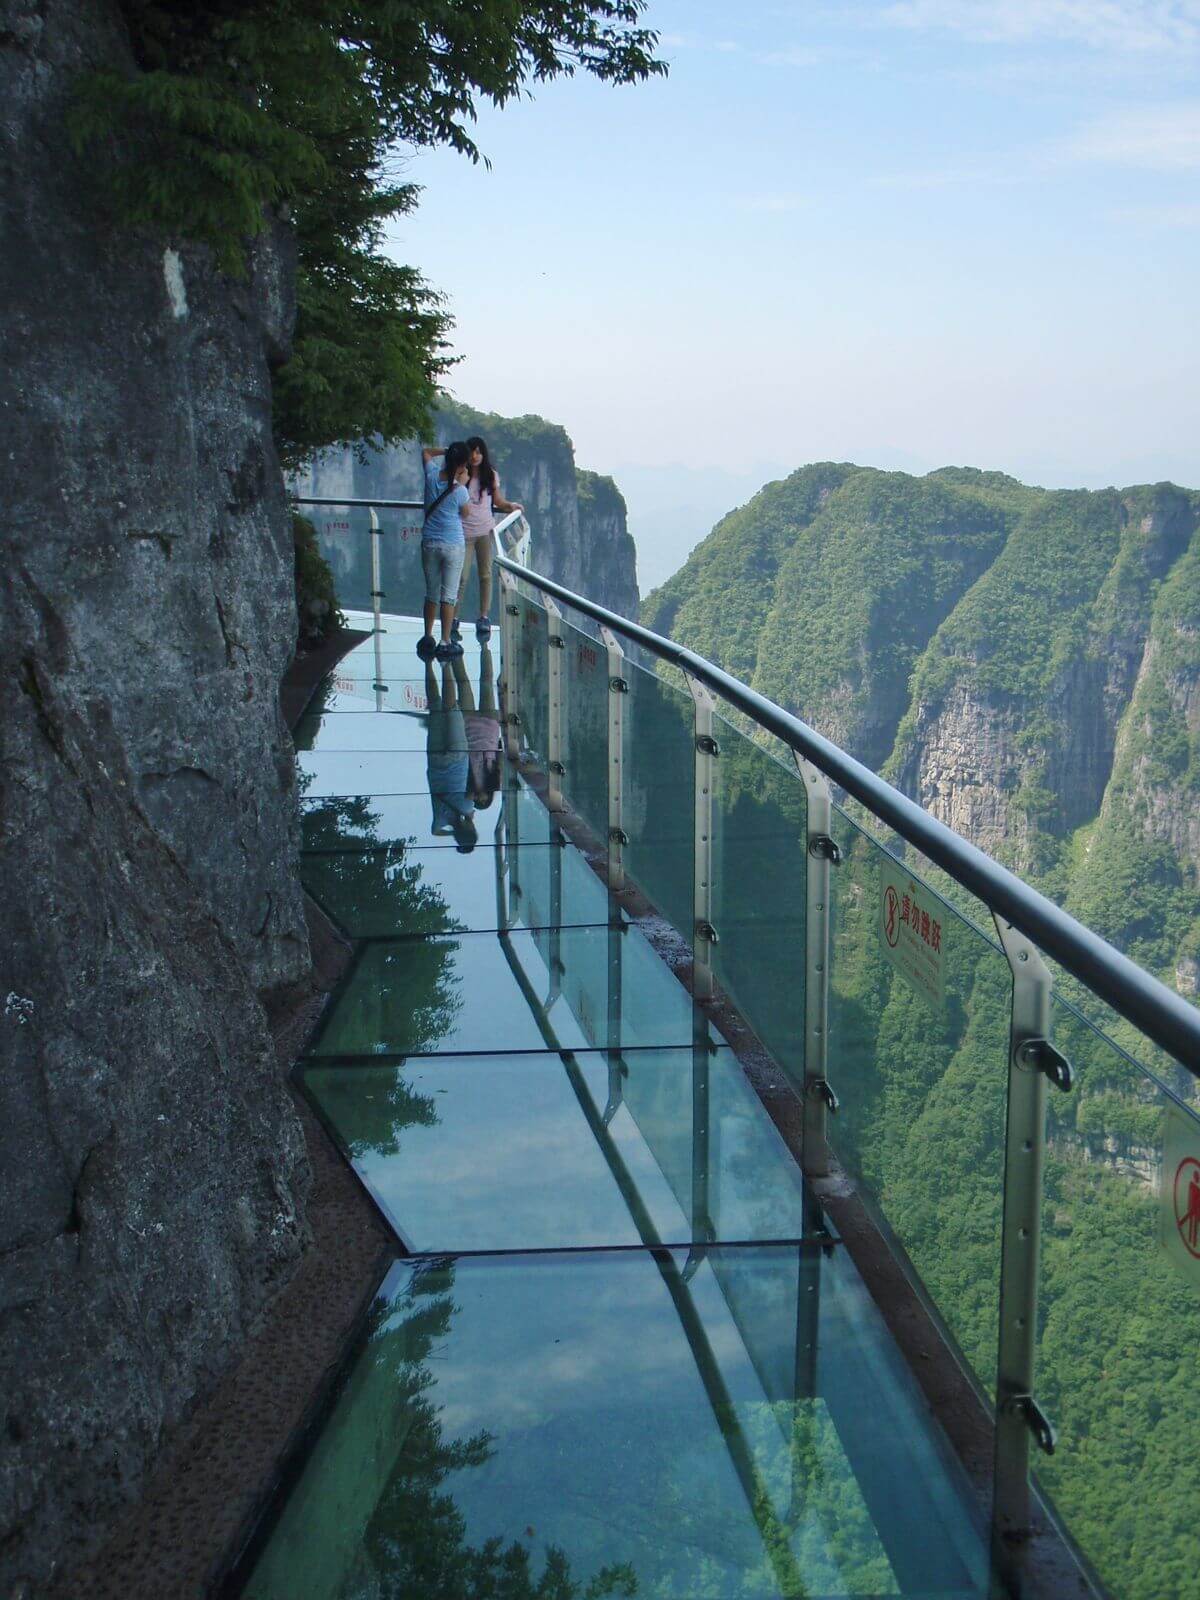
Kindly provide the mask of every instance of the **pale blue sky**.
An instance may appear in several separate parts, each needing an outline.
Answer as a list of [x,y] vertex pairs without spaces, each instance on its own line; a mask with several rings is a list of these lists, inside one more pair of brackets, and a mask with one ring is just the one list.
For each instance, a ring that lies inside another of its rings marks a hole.
[[392,248],[446,292],[457,320],[454,392],[473,405],[510,414],[536,411],[568,427],[581,464],[625,478],[646,588],[668,572],[716,517],[773,474],[824,457],[922,472],[947,462],[999,468],[1047,485],[1096,485],[1168,478],[1200,486],[1200,318],[1200,0],[925,0],[827,5],[651,0],[646,21],[661,31],[670,77],[617,90],[581,78],[537,90],[534,99],[482,116],[477,134],[491,171],[446,152],[420,153],[406,171],[426,188],[419,211],[393,228]]

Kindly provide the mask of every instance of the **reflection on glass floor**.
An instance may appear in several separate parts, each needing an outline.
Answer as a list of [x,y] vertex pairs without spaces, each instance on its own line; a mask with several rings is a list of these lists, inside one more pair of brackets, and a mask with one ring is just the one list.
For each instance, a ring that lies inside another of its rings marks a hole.
[[[968,1493],[852,1264],[805,1194],[799,1170],[733,1053],[517,774],[486,770],[463,737],[463,675],[438,671],[433,713],[380,711],[370,733],[346,733],[368,715],[329,701],[312,720],[302,771],[370,757],[305,804],[303,874],[310,891],[356,942],[353,963],[298,1074],[304,1091],[395,1231],[400,1253],[297,1482],[264,1535],[244,1592],[261,1600],[346,1600],[363,1595],[422,1600],[583,1600],[587,1597],[980,1596],[987,1586]],[[425,736],[425,753],[394,742],[394,726],[407,720]],[[474,840],[432,831],[449,814],[472,821]],[[491,708],[478,652],[470,703]]]

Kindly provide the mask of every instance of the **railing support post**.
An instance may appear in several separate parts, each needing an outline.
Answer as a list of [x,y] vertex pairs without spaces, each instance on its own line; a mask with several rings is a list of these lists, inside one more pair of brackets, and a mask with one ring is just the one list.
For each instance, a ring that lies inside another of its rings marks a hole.
[[517,676],[517,624],[520,618],[516,581],[504,568],[500,568],[501,632],[501,705],[506,759],[514,764],[519,760],[520,750],[519,716],[518,711],[519,698]]
[[816,766],[793,751],[793,755],[806,792],[805,1040],[803,1095],[803,1156],[805,1171],[816,1177],[829,1173],[828,1115],[837,1105],[828,1080],[829,969],[831,869],[839,855],[831,840],[832,796],[828,780]]
[[369,511],[369,533],[371,553],[371,591],[374,629],[374,653],[375,675],[373,686],[376,698],[376,709],[382,711],[384,707],[382,697],[387,691],[382,665],[382,620],[381,603],[383,596],[381,574],[380,528],[377,514],[373,506]]
[[713,951],[718,935],[712,919],[714,896],[713,867],[713,802],[717,772],[718,746],[713,734],[713,716],[718,700],[706,686],[684,673],[694,704],[694,794],[693,995],[698,1000],[710,999],[713,993]]
[[1030,1527],[1030,1443],[1035,1440],[1046,1453],[1054,1453],[1054,1433],[1034,1398],[1047,1077],[1068,1089],[1072,1078],[1068,1064],[1048,1045],[1052,976],[1035,945],[997,914],[993,917],[1013,975],[1004,1172],[996,1410],[993,1536],[998,1564],[1010,1564]]
[[565,654],[565,641],[561,611],[550,597],[546,595],[544,602],[547,615],[547,644],[549,655],[548,685],[549,695],[547,745],[548,802],[551,809],[561,809],[563,805],[562,779],[565,771],[563,759],[564,658]]
[[627,840],[623,825],[623,718],[625,701],[628,695],[628,681],[625,675],[625,658],[623,649],[615,634],[602,624],[600,631],[607,655],[608,708],[607,733],[608,884],[610,892],[618,893],[625,888],[624,850]]

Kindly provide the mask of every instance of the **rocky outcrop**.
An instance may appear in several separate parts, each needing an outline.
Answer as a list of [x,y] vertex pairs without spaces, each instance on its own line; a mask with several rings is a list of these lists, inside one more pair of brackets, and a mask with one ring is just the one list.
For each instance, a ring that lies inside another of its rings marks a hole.
[[[533,566],[546,576],[624,615],[636,615],[638,600],[635,547],[626,527],[625,503],[612,480],[576,468],[572,442],[563,428],[537,417],[507,418],[448,402],[436,417],[436,442],[443,444],[475,433],[485,438],[500,476],[503,496],[524,505],[533,531]],[[298,493],[327,498],[419,500],[423,494],[419,445],[415,442],[379,450],[340,449],[322,452],[296,484]],[[316,519],[325,549],[348,604],[364,604],[365,520],[349,518],[342,533],[336,516]],[[418,566],[413,538],[394,540],[384,552],[385,566],[398,548],[402,555],[384,584],[390,596],[400,597],[395,609],[420,603],[411,579]],[[420,511],[395,523],[397,534],[419,534]]]
[[627,526],[627,510],[625,501],[613,478],[577,468],[578,538],[581,572],[577,591],[598,601],[623,616],[636,618],[639,605],[635,545]]
[[0,1587],[6,1594],[97,1539],[118,1503],[132,1493],[162,1431],[227,1360],[300,1249],[306,1168],[290,1103],[277,1076],[258,993],[298,980],[309,964],[296,864],[292,747],[278,712],[278,683],[295,643],[291,535],[271,434],[269,363],[284,356],[292,316],[290,260],[281,239],[259,249],[249,278],[230,285],[201,253],[130,238],[99,210],[90,175],[68,147],[63,117],[74,76],[95,66],[134,71],[116,10],[96,0],[9,1],[0,24],[0,181],[3,203],[1,398],[5,558],[0,570],[0,648],[6,693],[0,833],[5,891],[0,917],[6,965],[0,1022],[0,1343],[5,1421],[0,1437]]

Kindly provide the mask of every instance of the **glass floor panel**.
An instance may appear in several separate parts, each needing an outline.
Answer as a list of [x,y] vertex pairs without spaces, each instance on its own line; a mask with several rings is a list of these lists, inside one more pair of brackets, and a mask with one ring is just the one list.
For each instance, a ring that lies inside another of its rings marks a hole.
[[[409,736],[412,741],[410,748],[372,751],[321,750],[296,752],[300,791],[305,800],[344,795],[367,795],[414,792],[423,789],[429,794],[427,773],[430,757],[424,730],[415,728]],[[453,754],[461,755],[461,782],[465,793],[469,778],[468,756],[465,744],[460,751],[435,750],[433,755],[445,758]]]
[[415,751],[426,752],[428,747],[430,718],[427,712],[401,711],[390,707],[381,714],[350,717],[340,713],[307,714],[296,728],[293,739],[297,751],[308,761],[312,754]]
[[474,851],[464,854],[455,849],[384,846],[363,851],[339,850],[303,855],[300,873],[305,889],[352,940],[526,927],[605,925],[623,914],[582,857],[557,845],[533,844],[516,850],[496,845],[485,838]]
[[[411,765],[399,777],[417,783],[416,789],[370,794],[328,795],[301,800],[301,828],[302,852],[344,850],[352,852],[404,842],[424,848],[458,848],[452,835],[434,835],[432,800],[420,765]],[[520,843],[544,843],[560,841],[557,829],[543,807],[530,795]],[[481,843],[492,843],[503,802],[499,799],[487,808],[474,810],[475,824]]]
[[422,1254],[744,1240],[799,1240],[806,1232],[801,1174],[730,1050],[701,1048],[602,1053],[427,1057],[363,1065],[306,1063],[301,1080],[308,1096],[408,1250]]
[[[911,1378],[895,1365],[886,1333],[842,1249],[803,1245],[713,1249],[693,1262],[686,1250],[479,1258],[397,1264],[376,1299],[354,1364],[283,1511],[257,1552],[244,1593],[254,1600],[344,1600],[367,1595],[422,1600],[483,1596],[775,1600],[780,1597],[920,1595],[960,1600],[983,1593],[982,1561],[962,1484],[931,1444]],[[883,1453],[889,1462],[886,1494],[871,1464]]]
[[305,715],[380,715],[417,712],[422,713],[429,709],[424,679],[392,676],[379,680],[387,685],[383,692],[377,694],[365,679],[339,679],[335,676],[325,681],[313,698]]
[[629,925],[505,934],[483,933],[362,944],[310,1054],[315,1056],[485,1052],[690,1045],[697,1027],[705,1037],[711,1033],[703,1014],[639,932]]

